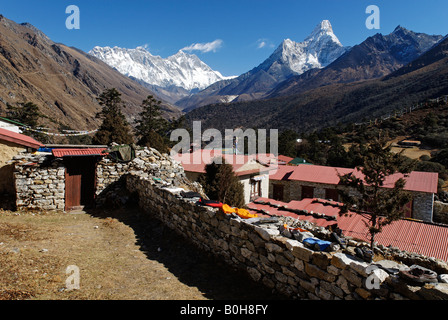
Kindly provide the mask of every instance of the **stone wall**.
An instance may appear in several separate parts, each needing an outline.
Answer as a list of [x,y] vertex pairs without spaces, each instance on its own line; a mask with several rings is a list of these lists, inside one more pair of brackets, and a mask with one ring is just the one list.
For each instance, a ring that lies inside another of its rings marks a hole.
[[62,210],[65,208],[65,169],[62,161],[56,160],[51,162],[46,156],[40,155],[26,154],[22,154],[13,158],[15,162],[14,171],[14,177],[16,192],[16,206],[18,210],[25,209]]
[[9,163],[13,158],[13,157],[27,149],[24,147],[11,142],[5,141],[0,141],[0,194],[5,193],[14,194],[13,165]]
[[443,202],[439,201],[434,201],[434,216],[433,218],[435,222],[439,223],[448,224],[448,203]]
[[434,195],[430,193],[416,192],[412,192],[413,196],[413,218],[429,222],[433,222]]
[[[342,250],[333,245],[334,251],[329,252],[312,250],[292,236],[284,224],[306,227],[316,237],[327,240],[330,235],[329,231],[292,218],[285,217],[242,219],[235,215],[227,215],[216,209],[198,205],[193,201],[182,198],[176,190],[159,186],[149,177],[143,177],[136,173],[126,175],[126,185],[129,191],[138,195],[141,208],[155,215],[167,226],[193,243],[199,248],[222,259],[231,267],[246,273],[251,279],[291,298],[332,300],[337,299],[349,300],[382,299],[448,299],[448,283],[437,283],[422,285],[407,283],[397,273],[399,269],[408,268],[406,264],[389,260],[384,260],[368,263],[355,257],[352,253],[357,243],[351,243],[352,247]],[[448,266],[444,262],[433,259],[427,259],[426,264],[444,274],[448,272]],[[400,254],[394,255],[393,251],[383,247],[382,255],[398,258]],[[420,258],[421,266],[425,260]]]
[[136,151],[136,158],[129,162],[117,163],[106,157],[102,158],[99,162],[97,166],[96,202],[99,207],[107,201],[121,201],[115,197],[121,193],[122,189],[126,187],[123,182],[123,175],[137,173],[144,179],[149,179],[159,186],[164,187],[170,186],[181,187],[203,193],[202,188],[198,183],[190,182],[185,173],[182,166],[168,155],[159,153],[157,150],[145,148]]

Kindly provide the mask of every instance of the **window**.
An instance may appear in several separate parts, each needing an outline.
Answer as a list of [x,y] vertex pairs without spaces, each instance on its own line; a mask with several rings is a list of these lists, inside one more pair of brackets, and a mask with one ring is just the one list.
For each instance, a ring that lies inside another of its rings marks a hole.
[[301,199],[310,198],[314,198],[314,187],[306,186],[302,186],[302,190]]
[[331,200],[338,201],[339,197],[339,195],[338,190],[334,189],[325,189],[325,199]]
[[250,194],[251,200],[261,196],[261,181],[253,180],[252,179],[250,183],[251,189],[251,196]]

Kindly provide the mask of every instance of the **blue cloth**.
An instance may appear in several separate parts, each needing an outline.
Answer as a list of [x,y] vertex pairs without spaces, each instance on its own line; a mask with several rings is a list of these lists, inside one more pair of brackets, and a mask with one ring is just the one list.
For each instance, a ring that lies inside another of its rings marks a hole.
[[308,238],[303,240],[303,243],[309,245],[309,246],[317,249],[316,247],[316,243],[319,250],[323,251],[330,246],[331,242],[315,238]]

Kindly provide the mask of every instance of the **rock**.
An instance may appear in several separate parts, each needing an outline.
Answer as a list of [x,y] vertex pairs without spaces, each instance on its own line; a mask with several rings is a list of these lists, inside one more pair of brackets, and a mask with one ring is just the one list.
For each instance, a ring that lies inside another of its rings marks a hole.
[[275,236],[280,234],[279,230],[265,228],[259,227],[255,227],[255,230],[264,240],[269,241],[271,237]]
[[261,274],[256,268],[249,268],[248,266],[247,271],[249,275],[254,281],[258,281],[260,280],[262,275]]
[[448,274],[441,274],[438,276],[439,282],[444,283],[448,283]]
[[331,264],[338,268],[343,270],[347,268],[354,260],[354,257],[340,252],[338,252],[334,254],[331,261]]
[[10,252],[15,253],[20,253],[20,249],[18,248],[12,248],[10,251]]
[[427,284],[417,293],[421,296],[427,300],[448,300],[448,284],[446,283],[441,283],[437,284]]
[[314,265],[309,263],[305,263],[305,271],[310,277],[314,277],[329,282],[334,282],[337,278],[336,276],[320,269],[320,268]]
[[301,242],[306,239],[308,238],[312,238],[315,236],[310,232],[304,232],[296,231],[298,232],[293,232],[293,235],[295,239]]
[[302,245],[303,246],[294,246],[292,249],[292,254],[296,257],[306,262],[310,261],[314,251],[310,250],[311,249],[306,248]]
[[390,274],[399,274],[397,273],[401,270],[407,269],[408,267],[407,265],[390,260],[379,260],[381,261],[377,261],[373,264],[378,266],[389,273]]

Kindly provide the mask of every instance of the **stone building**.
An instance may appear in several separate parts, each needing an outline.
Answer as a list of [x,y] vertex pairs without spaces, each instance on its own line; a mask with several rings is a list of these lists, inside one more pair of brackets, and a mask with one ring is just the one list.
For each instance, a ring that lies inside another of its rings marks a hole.
[[242,155],[225,154],[219,151],[213,150],[200,150],[192,153],[184,154],[176,154],[173,158],[181,163],[184,168],[187,177],[192,181],[198,181],[199,177],[205,173],[205,166],[217,158],[223,157],[225,161],[233,166],[233,171],[243,185],[244,189],[244,194],[245,204],[259,197],[267,197],[269,189],[269,172],[276,168],[275,158],[271,155],[260,154],[252,156]]
[[184,181],[185,177],[180,165],[176,163],[167,155],[163,155],[152,149],[136,150],[137,157],[128,161],[116,161],[110,157],[107,149],[103,146],[95,147],[87,147],[85,148],[53,148],[51,152],[34,154],[28,153],[23,153],[14,157],[14,171],[17,209],[70,210],[82,209],[102,204],[106,201],[118,201],[114,197],[114,192],[119,192],[122,188],[119,182],[123,175],[138,169],[147,175],[151,173],[160,183],[170,185],[174,181]]
[[[332,167],[313,165],[300,165],[296,166],[280,166],[274,175],[270,175],[269,194],[269,198],[282,201],[288,202],[292,200],[301,200],[307,198],[315,198],[328,199],[340,201],[338,189],[344,188],[338,184],[340,179],[338,174],[342,175],[351,173],[360,175],[360,172],[354,169]],[[405,214],[406,218],[412,218],[429,222],[433,221],[434,194],[437,193],[438,173],[422,172],[413,171],[405,178],[406,182],[405,189],[411,193],[413,199],[411,203],[407,206]],[[387,178],[384,188],[392,188],[396,180],[404,176],[400,174],[395,174]]]

